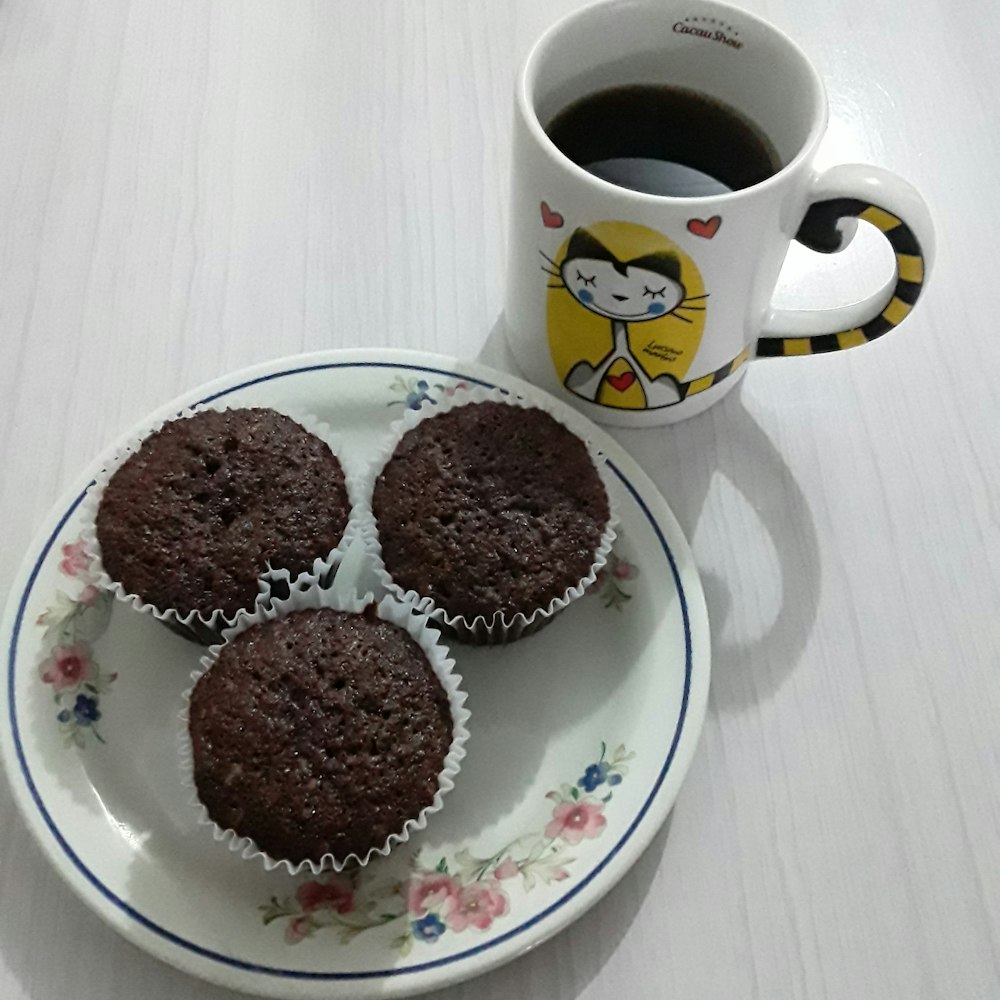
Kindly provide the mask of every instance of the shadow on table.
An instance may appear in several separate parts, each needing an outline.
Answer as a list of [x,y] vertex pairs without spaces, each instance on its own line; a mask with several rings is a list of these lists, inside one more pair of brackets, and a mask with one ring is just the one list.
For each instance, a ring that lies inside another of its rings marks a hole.
[[[807,501],[782,456],[742,403],[740,386],[707,412],[675,425],[644,430],[606,429],[628,450],[663,493],[689,541],[713,525],[702,525],[714,477],[723,476],[753,510],[775,553],[781,577],[781,604],[771,624],[760,636],[746,641],[724,638],[724,626],[734,608],[758,602],[754,572],[723,576],[699,567],[708,608],[712,639],[712,704],[719,710],[739,711],[771,696],[785,682],[807,642],[817,615],[820,583],[820,555],[814,522]],[[523,377],[510,351],[499,319],[476,360]],[[749,536],[749,532],[730,536],[726,542],[735,562],[754,558],[760,543]]]

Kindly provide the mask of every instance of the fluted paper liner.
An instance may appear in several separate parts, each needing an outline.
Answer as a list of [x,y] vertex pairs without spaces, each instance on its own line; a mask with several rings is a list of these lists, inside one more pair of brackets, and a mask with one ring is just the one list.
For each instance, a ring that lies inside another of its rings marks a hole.
[[[116,598],[142,613],[148,614],[172,628],[206,645],[217,641],[223,630],[232,626],[239,614],[227,616],[219,608],[206,615],[198,610],[184,612],[175,608],[162,608],[125,589],[120,582],[112,579],[105,569],[96,529],[96,517],[104,491],[113,475],[142,444],[165,425],[178,419],[187,419],[209,409],[221,411],[256,408],[271,409],[291,418],[306,430],[325,442],[339,461],[344,472],[350,516],[342,538],[332,552],[318,554],[312,566],[314,575],[321,569],[334,574],[350,542],[358,533],[360,521],[359,499],[362,495],[361,472],[351,471],[343,456],[345,451],[340,439],[328,424],[293,407],[261,406],[249,403],[207,407],[200,406],[187,409],[174,416],[158,420],[132,436],[110,456],[88,490],[81,509],[84,525],[81,536],[99,587],[112,592]],[[261,571],[261,592],[254,603],[260,603],[265,587],[263,581],[266,577],[291,583],[290,575],[286,569],[268,564]]]
[[461,690],[461,676],[454,672],[454,663],[436,628],[431,628],[427,616],[413,614],[412,609],[390,596],[384,597],[377,605],[377,616],[400,627],[414,639],[423,651],[447,695],[452,719],[453,736],[432,802],[406,823],[398,833],[391,834],[381,846],[372,847],[363,857],[353,853],[339,859],[331,854],[298,862],[271,857],[250,838],[216,824],[198,797],[193,774],[193,753],[188,727],[191,694],[198,680],[216,661],[224,645],[249,628],[304,609],[326,608],[360,614],[375,599],[371,593],[359,597],[353,589],[356,566],[350,565],[365,558],[364,544],[358,540],[346,553],[344,571],[338,573],[332,586],[320,585],[326,567],[319,567],[316,573],[301,575],[293,584],[290,598],[274,600],[262,599],[253,613],[240,612],[236,624],[224,631],[222,643],[211,647],[201,661],[201,669],[192,673],[192,687],[183,693],[182,730],[178,735],[184,785],[191,791],[191,804],[197,810],[200,824],[211,828],[214,838],[245,860],[260,860],[268,871],[282,867],[292,876],[307,870],[315,874],[328,870],[340,872],[349,864],[367,865],[375,856],[386,856],[394,846],[409,840],[413,833],[426,827],[429,817],[442,808],[444,795],[452,789],[464,758],[470,713],[465,707],[466,693]]
[[[456,390],[451,396],[424,403],[419,410],[409,410],[391,427],[387,438],[373,457],[368,469],[360,477],[358,498],[359,531],[373,559],[378,580],[395,597],[442,625],[457,640],[479,645],[507,643],[537,631],[590,587],[608,560],[616,535],[617,516],[606,458],[588,438],[583,418],[570,422],[563,412],[557,411],[544,399],[531,398],[504,390],[477,388]],[[490,619],[479,615],[471,621],[460,615],[452,615],[428,596],[404,589],[394,581],[383,561],[377,523],[372,507],[375,482],[404,436],[421,422],[460,407],[484,402],[496,402],[528,409],[541,409],[583,441],[605,488],[610,510],[609,520],[595,550],[593,561],[587,574],[548,603],[527,613],[519,612],[509,616],[498,610]]]

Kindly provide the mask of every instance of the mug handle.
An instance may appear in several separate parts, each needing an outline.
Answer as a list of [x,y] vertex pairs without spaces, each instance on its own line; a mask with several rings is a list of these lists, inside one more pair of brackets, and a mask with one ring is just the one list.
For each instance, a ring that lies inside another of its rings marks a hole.
[[842,220],[861,220],[872,224],[884,234],[895,254],[895,276],[890,284],[860,302],[837,308],[813,310],[771,310],[763,324],[764,331],[756,346],[756,357],[796,356],[842,350],[868,343],[890,331],[911,311],[929,275],[934,249],[933,225],[925,201],[910,184],[888,171],[870,165],[848,164],[833,167],[818,176],[813,185],[810,205],[795,238],[811,249],[826,253],[841,251],[852,233],[845,239],[837,224]]

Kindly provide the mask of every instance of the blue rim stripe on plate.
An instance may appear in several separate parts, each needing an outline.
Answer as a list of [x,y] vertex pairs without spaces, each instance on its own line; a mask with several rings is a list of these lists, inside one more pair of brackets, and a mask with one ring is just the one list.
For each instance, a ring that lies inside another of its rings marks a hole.
[[[685,679],[678,722],[663,766],[650,793],[625,833],[605,857],[566,894],[535,916],[492,940],[447,957],[407,967],[357,972],[322,973],[279,968],[247,962],[212,951],[179,936],[152,921],[119,897],[91,872],[73,850],[54,823],[42,801],[25,759],[15,708],[15,653],[28,599],[44,561],[56,539],[85,496],[86,490],[77,497],[51,532],[32,570],[18,606],[10,641],[8,659],[8,694],[10,721],[17,758],[30,793],[47,827],[63,851],[86,880],[111,903],[144,927],[168,941],[195,954],[241,970],[292,979],[342,981],[384,978],[423,972],[470,958],[495,947],[526,931],[565,905],[587,886],[618,854],[631,837],[655,799],[672,763],[682,733],[689,700],[692,670],[692,642],[687,601],[674,557],[658,523],[632,484],[610,460],[608,465],[631,495],[652,527],[667,558],[675,583],[683,619],[685,647]],[[208,396],[192,405],[203,405],[242,389],[275,379],[312,371],[357,367],[379,367],[409,370],[446,376],[492,388],[497,387],[482,380],[455,372],[416,365],[387,362],[346,362],[307,366],[257,377]]]

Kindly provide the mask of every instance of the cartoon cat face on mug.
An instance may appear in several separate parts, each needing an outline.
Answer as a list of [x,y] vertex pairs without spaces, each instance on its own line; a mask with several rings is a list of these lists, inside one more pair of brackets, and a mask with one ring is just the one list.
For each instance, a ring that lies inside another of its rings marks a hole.
[[688,392],[686,376],[698,351],[704,329],[708,297],[697,264],[667,236],[636,223],[607,220],[574,229],[552,257],[541,249],[542,269],[548,276],[547,335],[557,373],[566,390],[589,402],[620,409],[656,409],[681,402]]
[[659,318],[677,309],[685,301],[686,289],[680,279],[681,267],[677,256],[669,252],[653,253],[622,262],[586,229],[577,229],[570,238],[565,256],[559,268],[559,277],[573,298],[591,312],[608,319],[634,323]]

